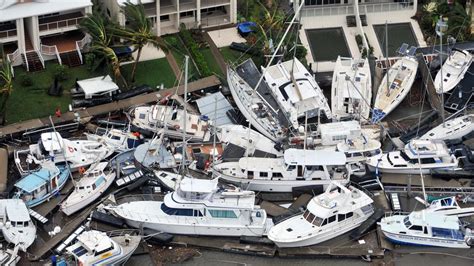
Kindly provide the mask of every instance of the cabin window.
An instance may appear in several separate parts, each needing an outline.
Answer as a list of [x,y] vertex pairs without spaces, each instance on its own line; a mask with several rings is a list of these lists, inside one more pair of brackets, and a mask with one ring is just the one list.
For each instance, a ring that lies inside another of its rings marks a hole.
[[320,166],[314,165],[312,166],[306,166],[306,169],[309,171],[324,171],[324,170],[323,166],[319,165]]
[[198,217],[202,217],[203,215],[200,210],[193,210],[193,216]]
[[338,214],[338,221],[340,222],[344,220],[345,220],[345,214]]
[[237,218],[237,216],[234,211],[228,210],[208,210],[212,217],[217,218]]
[[409,228],[410,230],[423,231],[423,227],[418,225],[413,225]]
[[432,230],[433,237],[449,238],[453,238],[459,240],[463,240],[464,238],[464,236],[462,232],[458,230],[449,229],[445,228],[437,228],[433,227]]
[[303,218],[306,219],[310,213],[308,210],[306,210],[303,215]]
[[327,224],[328,220],[326,219],[325,218],[323,222],[322,222],[321,226],[325,226]]
[[193,216],[193,209],[181,209],[171,208],[167,206],[163,203],[161,206],[161,210],[165,213],[169,215],[184,216]]
[[332,140],[335,141],[339,141],[344,140],[346,139],[346,135],[334,135],[336,136],[332,136]]
[[146,115],[144,113],[140,113],[139,115],[139,119],[145,119]]
[[319,217],[316,216],[312,223],[313,225],[320,226],[323,221],[323,219]]
[[268,173],[266,172],[260,172],[260,177],[268,177]]
[[350,212],[346,214],[346,219],[352,217],[353,216],[353,212]]
[[112,244],[109,248],[103,250],[96,253],[95,252],[95,256],[98,256],[99,255],[107,252],[113,250],[113,249],[114,248]]
[[311,223],[312,223],[315,217],[315,215],[310,212],[308,216],[306,218],[307,221]]
[[331,223],[335,221],[336,219],[336,215],[332,216],[328,218],[328,223]]
[[296,166],[294,165],[288,165],[287,169],[288,171],[292,171],[296,169]]
[[111,136],[111,139],[116,140],[120,140],[120,137],[118,136]]
[[406,227],[408,228],[412,225],[410,221],[409,222],[409,217],[407,217],[409,216],[405,217],[403,221]]
[[254,172],[252,171],[248,171],[247,174],[248,176],[253,178],[254,174]]
[[272,177],[277,178],[282,178],[283,177],[282,173],[278,172],[276,172],[272,174]]

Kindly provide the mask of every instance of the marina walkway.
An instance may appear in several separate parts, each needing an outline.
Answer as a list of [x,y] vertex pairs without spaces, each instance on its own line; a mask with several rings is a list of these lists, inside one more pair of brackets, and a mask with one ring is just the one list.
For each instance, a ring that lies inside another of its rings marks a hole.
[[[121,110],[125,110],[133,106],[155,102],[159,99],[166,96],[175,94],[182,95],[184,94],[184,85],[162,90],[129,98],[122,100],[87,108],[80,109],[64,113],[61,117],[51,117],[55,125],[62,124],[75,121],[77,119],[76,115],[81,119],[87,120],[95,116],[117,111]],[[49,117],[45,117],[12,124],[4,127],[0,128],[0,140],[28,131],[44,127],[50,127],[51,125]],[[190,93],[213,87],[219,86],[221,82],[215,75],[192,82],[188,83],[188,92]]]

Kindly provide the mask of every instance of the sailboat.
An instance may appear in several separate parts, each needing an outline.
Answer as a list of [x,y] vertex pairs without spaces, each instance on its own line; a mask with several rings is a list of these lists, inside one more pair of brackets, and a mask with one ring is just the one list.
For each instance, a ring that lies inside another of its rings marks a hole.
[[331,100],[332,104],[332,112],[336,120],[355,118],[359,117],[364,120],[368,120],[370,115],[372,92],[371,74],[368,59],[355,59],[338,56],[333,74],[332,85],[332,96]]
[[129,130],[121,130],[111,128],[113,129],[106,130],[103,134],[99,134],[83,133],[86,135],[87,139],[93,141],[102,142],[109,146],[114,148],[117,152],[121,152],[136,148],[136,147],[144,142],[143,137],[138,133],[133,133]]
[[408,94],[415,80],[418,69],[418,61],[414,55],[416,51],[416,47],[412,47],[408,50],[408,44],[403,44],[399,51],[400,55],[402,56],[395,64],[390,67],[382,80],[378,90],[374,105],[374,109],[372,115],[372,123],[376,123],[382,120],[398,106]]
[[299,127],[297,119],[307,116],[309,118],[315,117],[321,114],[325,114],[328,119],[332,119],[332,113],[325,96],[314,78],[297,58],[291,60],[278,63],[263,70],[265,81],[273,94],[275,99],[287,115],[294,129]]
[[472,62],[472,55],[469,51],[465,50],[453,49],[449,56],[445,62],[442,66],[442,70],[438,72],[435,78],[434,83],[435,88],[438,94],[443,93],[449,92],[454,89],[459,82],[463,79],[465,74],[468,70]]
[[470,133],[474,131],[474,114],[469,114],[461,116],[449,120],[437,126],[426,133],[419,139],[444,140],[450,140],[459,139],[470,134]]

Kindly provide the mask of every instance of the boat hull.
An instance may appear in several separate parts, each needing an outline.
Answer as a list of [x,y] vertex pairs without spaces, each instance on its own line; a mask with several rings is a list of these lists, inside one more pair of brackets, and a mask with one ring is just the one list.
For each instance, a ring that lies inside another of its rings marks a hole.
[[453,240],[438,238],[433,238],[416,236],[403,234],[398,234],[389,232],[382,230],[383,233],[387,239],[394,243],[404,245],[432,246],[437,247],[461,248],[471,248],[464,240]]
[[420,170],[419,166],[403,168],[405,167],[390,168],[378,167],[368,164],[367,164],[370,171],[373,172],[385,173],[398,174],[406,174],[419,175],[420,173],[425,174],[430,174],[432,169],[433,170],[454,169],[455,166],[443,166],[435,167],[423,168],[422,166],[421,170]]

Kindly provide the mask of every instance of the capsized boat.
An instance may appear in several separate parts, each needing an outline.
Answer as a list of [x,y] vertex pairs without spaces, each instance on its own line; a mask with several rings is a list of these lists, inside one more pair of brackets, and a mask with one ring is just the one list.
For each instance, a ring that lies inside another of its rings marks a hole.
[[220,177],[228,182],[235,184],[243,188],[255,191],[276,192],[292,192],[293,188],[307,186],[312,186],[321,185],[325,187],[330,184],[332,180],[337,180],[343,183],[347,183],[350,175],[350,170],[346,164],[347,160],[343,152],[339,152],[327,150],[315,150],[287,149],[282,158],[265,158],[245,157],[236,162],[230,162],[220,163],[213,166],[213,174]]
[[166,194],[163,201],[134,201],[115,206],[105,207],[114,214],[125,220],[128,225],[135,228],[149,228],[154,230],[173,234],[194,235],[225,236],[264,236],[273,224],[267,216],[265,211],[255,204],[255,193],[251,191],[246,191],[233,187],[222,187],[218,185],[218,179],[208,180],[183,177],[176,191]]
[[139,106],[132,109],[129,113],[132,125],[147,130],[154,132],[159,132],[163,130],[164,134],[170,138],[181,139],[184,131],[186,133],[186,137],[191,141],[198,142],[207,141],[210,139],[211,129],[210,127],[212,123],[207,116],[203,116],[196,114],[186,113],[186,121],[183,120],[184,114],[184,110],[175,106],[170,106],[157,104],[150,106]]
[[461,50],[454,48],[440,70],[437,74],[434,81],[434,85],[436,90],[438,94],[443,93],[449,92],[456,87],[457,84],[463,79],[465,74],[468,70],[472,62],[472,55],[469,51],[465,50]]
[[67,253],[75,258],[75,261],[81,265],[124,265],[137,248],[141,241],[141,236],[125,234],[123,235],[109,237],[106,233],[94,230],[90,230],[84,232],[77,237],[77,242],[66,248]]
[[294,128],[298,128],[298,118],[306,117],[311,118],[323,114],[329,119],[334,118],[329,107],[328,102],[321,89],[314,78],[299,60],[295,58],[288,61],[278,63],[267,68],[262,68],[264,72],[265,80],[275,99],[288,116]]
[[326,241],[358,227],[374,213],[373,201],[367,194],[353,186],[344,186],[337,182],[332,182],[327,188],[324,193],[312,198],[308,204],[306,211],[302,214],[292,217],[277,224],[270,229],[268,236],[278,247],[298,247],[314,245]]
[[98,198],[108,189],[115,179],[116,173],[112,169],[108,168],[108,162],[101,162],[91,166],[84,174],[84,175],[75,185],[74,191],[70,194],[66,200],[61,203],[61,210],[68,216],[80,210],[96,200]]
[[405,146],[403,150],[384,153],[367,158],[367,165],[371,171],[378,171],[382,173],[409,174],[420,174],[420,170],[424,174],[429,174],[431,169],[453,169],[458,168],[458,160],[450,151],[444,142],[440,140],[429,140],[413,139],[407,144]]
[[49,132],[41,134],[41,138],[37,144],[30,145],[28,150],[21,150],[15,151],[15,162],[19,171],[23,175],[27,175],[30,171],[39,169],[39,164],[33,164],[31,156],[38,160],[50,159],[56,163],[62,163],[67,161],[71,170],[73,171],[77,170],[81,167],[85,167],[91,164],[102,160],[110,156],[114,152],[114,148],[108,146],[96,141],[84,140],[74,140],[64,139],[58,132]]
[[456,118],[448,120],[444,124],[441,124],[434,128],[429,131],[419,138],[421,139],[444,140],[450,140],[459,139],[469,134],[474,131],[474,124],[473,122],[474,118],[474,114],[467,114],[469,115],[460,116]]
[[[229,67],[227,69],[227,79],[232,96],[236,104],[240,111],[250,123],[254,127],[261,133],[273,141],[278,141],[285,137],[285,131],[279,120],[278,113],[261,97],[256,89],[251,87],[236,71]],[[251,60],[248,60],[237,67],[241,72],[246,73],[245,69],[249,68],[254,69],[256,73],[260,74]]]
[[415,80],[418,69],[418,62],[414,54],[416,50],[416,47],[412,47],[407,52],[408,45],[404,44],[399,51],[402,56],[395,64],[390,67],[382,80],[378,90],[373,109],[372,118],[372,123],[376,123],[382,120],[398,106],[408,94]]
[[69,167],[62,165],[56,165],[50,161],[43,161],[39,170],[33,172],[17,181],[15,184],[16,193],[14,194],[14,198],[22,199],[30,208],[38,205],[57,195],[66,183],[70,175]]
[[86,135],[87,139],[93,141],[102,142],[111,147],[117,152],[121,152],[129,150],[135,148],[144,142],[144,137],[138,132],[132,132],[128,130],[111,129],[106,131],[102,134],[83,133]]
[[18,246],[23,252],[36,240],[36,228],[30,217],[30,215],[26,205],[21,199],[0,199],[0,227],[2,234],[6,241]]
[[334,116],[337,120],[353,118],[360,118],[366,121],[369,119],[371,106],[372,92],[371,74],[368,59],[355,59],[338,56],[333,74],[332,85],[332,96],[331,100],[332,106],[332,111]]

